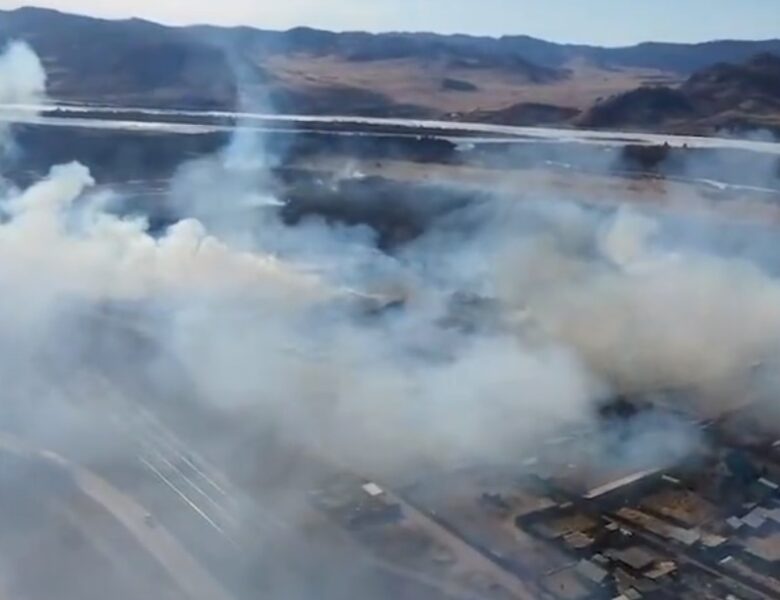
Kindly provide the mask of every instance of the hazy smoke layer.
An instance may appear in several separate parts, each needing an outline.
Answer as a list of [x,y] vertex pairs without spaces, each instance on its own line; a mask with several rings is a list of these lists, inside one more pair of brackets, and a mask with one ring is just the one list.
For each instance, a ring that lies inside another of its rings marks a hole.
[[[777,380],[774,361],[780,337],[780,283],[748,256],[726,258],[662,236],[667,220],[628,210],[597,211],[560,201],[553,189],[542,189],[537,202],[496,199],[466,207],[438,220],[420,238],[390,254],[377,250],[376,232],[365,226],[337,226],[312,218],[290,228],[279,218],[280,203],[267,185],[259,140],[241,137],[221,154],[182,166],[168,199],[183,217],[162,232],[151,232],[146,219],[120,217],[106,211],[106,196],[92,193],[93,180],[87,168],[77,163],[61,165],[24,191],[0,186],[0,368],[5,394],[0,428],[24,427],[102,459],[115,441],[86,440],[70,428],[69,410],[98,413],[114,400],[95,379],[113,379],[113,392],[186,423],[191,410],[219,416],[198,431],[202,444],[224,447],[226,456],[250,439],[239,455],[254,468],[277,460],[270,447],[301,446],[305,452],[383,481],[411,482],[431,468],[488,462],[517,464],[553,434],[598,427],[597,408],[618,394],[684,390],[707,413],[738,402]],[[645,468],[681,457],[695,445],[694,430],[670,417],[651,416],[583,442],[582,458],[608,469]],[[13,44],[0,57],[0,102],[30,102],[45,92],[45,75],[37,58],[26,46]],[[292,473],[283,460],[274,481],[283,496]],[[211,432],[227,423],[227,436]],[[756,378],[757,367],[773,376]]]
[[[0,231],[0,336],[4,348],[26,358],[67,352],[73,334],[84,337],[82,317],[117,305],[127,310],[129,324],[183,369],[157,378],[185,376],[196,394],[191,400],[275,431],[368,473],[397,475],[426,466],[485,460],[512,461],[547,436],[569,426],[592,423],[598,403],[614,394],[679,388],[694,391],[706,401],[726,401],[723,392],[746,391],[752,367],[774,355],[780,330],[780,284],[747,259],[727,259],[655,241],[663,222],[626,211],[605,215],[555,201],[523,206],[500,201],[453,215],[392,257],[377,251],[373,232],[363,227],[335,227],[312,219],[292,229],[281,224],[275,199],[261,187],[255,156],[241,156],[258,146],[241,139],[224,155],[187,164],[173,189],[177,207],[191,216],[152,236],[145,220],[113,217],[88,190],[93,183],[87,168],[77,164],[61,165],[29,189],[4,193]],[[22,102],[44,92],[45,78],[39,62],[26,46],[12,45],[0,59],[0,102]],[[147,364],[130,360],[114,366],[129,378],[146,376]],[[663,436],[637,435],[648,454],[665,445]],[[48,376],[64,387],[73,374],[64,369]],[[33,369],[19,369],[12,376],[26,378]],[[399,299],[403,306],[389,310],[385,305]],[[103,327],[96,317],[89,335]],[[17,381],[19,391],[32,388]]]

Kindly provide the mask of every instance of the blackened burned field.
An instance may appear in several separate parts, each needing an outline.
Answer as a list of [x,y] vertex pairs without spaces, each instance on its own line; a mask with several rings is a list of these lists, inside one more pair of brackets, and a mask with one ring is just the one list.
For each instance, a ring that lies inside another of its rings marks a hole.
[[[452,139],[397,127],[394,131],[372,132],[371,126],[359,135],[339,130],[343,126],[332,122],[325,131],[308,131],[297,129],[242,134],[252,140],[248,151],[254,153],[258,184],[284,203],[281,216],[290,225],[312,215],[349,225],[366,224],[376,232],[378,244],[384,250],[418,237],[434,219],[483,200],[499,191],[520,195],[533,193],[510,180],[516,173],[545,171],[567,177],[608,175],[625,182],[626,190],[652,186],[654,181],[675,181],[690,184],[715,201],[731,200],[740,189],[773,204],[773,190],[780,190],[780,161],[777,156],[743,149],[718,149],[639,145],[627,141],[625,145],[600,145],[532,140]],[[74,125],[51,127],[41,124],[13,125],[17,148],[3,164],[3,176],[23,187],[46,173],[51,166],[75,160],[89,167],[98,183],[120,192],[117,211],[148,216],[156,229],[181,217],[181,207],[170,204],[167,185],[183,164],[230,147],[233,130],[180,134],[162,131],[96,129]],[[568,199],[580,202],[579,193],[569,186]],[[237,210],[232,206],[214,206],[212,212]]]

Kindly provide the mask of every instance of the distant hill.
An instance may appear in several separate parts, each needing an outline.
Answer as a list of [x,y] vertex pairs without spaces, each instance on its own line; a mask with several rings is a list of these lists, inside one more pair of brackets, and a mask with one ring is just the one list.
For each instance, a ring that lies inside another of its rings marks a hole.
[[690,99],[682,91],[662,86],[648,86],[638,88],[615,96],[595,105],[579,121],[581,125],[597,128],[616,128],[620,127],[641,128],[650,128],[674,118],[684,119],[696,116],[696,111]]
[[777,113],[780,109],[780,55],[762,53],[741,64],[722,63],[700,71],[692,75],[681,88],[681,92],[687,95],[702,110],[708,113],[721,113],[725,111],[747,111],[751,113]]
[[68,100],[114,101],[132,104],[169,106],[176,105],[209,108],[234,105],[237,91],[232,71],[222,50],[202,41],[186,29],[170,28],[141,20],[107,21],[32,8],[25,8],[8,12],[0,12],[0,40],[20,39],[28,42],[41,57],[49,74],[49,93],[58,98]]
[[462,120],[475,122],[521,126],[544,125],[558,125],[567,123],[579,115],[580,111],[576,109],[536,103],[521,103],[495,111],[475,111],[461,116]]
[[780,132],[780,56],[763,52],[740,64],[720,63],[694,73],[682,85],[675,89],[663,86],[646,86],[617,95],[597,104],[579,119],[578,124],[590,127],[667,129],[695,133],[708,133],[722,129],[738,131],[764,128]]
[[[12,39],[27,40],[42,57],[49,74],[49,95],[60,100],[183,108],[249,108],[299,113],[373,115],[474,119],[503,123],[529,124],[574,122],[607,127],[634,126],[651,128],[658,124],[731,112],[733,117],[774,112],[770,93],[760,91],[762,75],[725,65],[760,55],[780,54],[780,40],[752,41],[716,41],[700,44],[647,43],[621,48],[560,44],[525,36],[487,37],[414,33],[331,32],[302,27],[282,32],[244,27],[199,26],[175,28],[140,20],[110,21],[34,8],[0,11],[0,43]],[[741,90],[753,89],[748,102]],[[721,83],[720,76],[733,83]]]
[[724,40],[692,44],[647,42],[632,46],[609,48],[585,45],[561,44],[526,36],[505,36],[498,38],[463,35],[444,35],[429,33],[394,33],[371,34],[363,32],[337,33],[302,27],[283,32],[275,32],[250,28],[222,28],[210,26],[202,26],[194,29],[227,42],[252,45],[254,49],[272,53],[292,54],[301,53],[319,56],[336,55],[351,61],[372,61],[411,58],[429,60],[446,59],[476,66],[497,65],[513,68],[535,70],[541,78],[554,76],[554,69],[560,69],[574,59],[586,59],[605,67],[620,68],[642,68],[673,72],[684,75],[719,62],[744,60],[760,52],[780,52],[780,39],[757,41]]
[[648,42],[629,47],[600,49],[589,48],[586,52],[592,60],[604,65],[615,67],[648,68],[685,74],[690,74],[718,63],[729,62],[742,62],[758,54],[765,53],[780,54],[780,39],[758,41],[721,40],[694,44],[683,44]]

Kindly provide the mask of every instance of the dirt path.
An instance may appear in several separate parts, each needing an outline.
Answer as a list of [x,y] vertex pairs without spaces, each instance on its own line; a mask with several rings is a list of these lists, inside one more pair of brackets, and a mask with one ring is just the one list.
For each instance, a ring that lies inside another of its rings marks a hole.
[[135,500],[119,491],[100,477],[54,453],[27,448],[24,444],[10,436],[3,434],[0,438],[0,448],[18,454],[42,458],[61,467],[70,473],[81,490],[91,498],[103,506],[166,570],[186,596],[195,600],[231,600],[232,596],[213,578],[171,534],[160,525],[150,526],[147,522],[148,512]]
[[391,502],[396,502],[401,505],[407,518],[414,523],[434,539],[441,541],[444,546],[454,549],[458,555],[459,563],[466,565],[475,571],[480,571],[487,574],[520,600],[538,600],[538,595],[518,577],[507,571],[491,560],[482,555],[479,551],[394,493],[385,489],[385,493]]

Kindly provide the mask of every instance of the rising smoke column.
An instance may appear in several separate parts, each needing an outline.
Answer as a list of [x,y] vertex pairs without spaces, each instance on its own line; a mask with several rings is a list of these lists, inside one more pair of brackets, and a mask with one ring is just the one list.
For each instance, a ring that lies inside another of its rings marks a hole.
[[[28,45],[20,42],[12,42],[0,52],[0,105],[29,104],[39,103],[45,96],[46,86],[46,73],[38,57]],[[11,149],[8,123],[0,122],[0,160]]]
[[0,104],[29,104],[39,102],[45,97],[46,85],[46,73],[38,57],[27,44],[20,42],[11,42],[0,54]]

